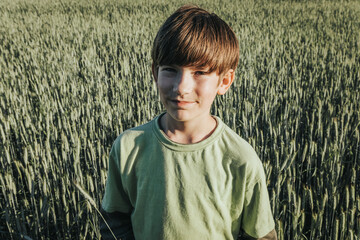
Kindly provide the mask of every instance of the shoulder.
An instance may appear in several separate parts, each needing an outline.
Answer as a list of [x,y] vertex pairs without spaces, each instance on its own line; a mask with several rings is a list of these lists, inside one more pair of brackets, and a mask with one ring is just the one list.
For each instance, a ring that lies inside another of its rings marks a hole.
[[132,168],[134,163],[136,162],[140,155],[148,153],[151,147],[149,143],[153,142],[153,132],[152,128],[153,120],[145,124],[126,130],[119,135],[115,140],[112,145],[110,152],[109,158],[109,162],[111,162],[118,168],[123,170],[127,168],[129,172]]
[[128,129],[123,132],[117,137],[113,143],[113,147],[112,145],[113,150],[119,150],[125,148],[130,149],[143,144],[152,137],[153,133],[153,120],[150,121],[142,125],[129,129]]
[[154,119],[142,125],[129,129],[128,129],[123,132],[116,138],[115,143],[119,143],[124,141],[135,140],[133,139],[148,137],[148,136],[153,134],[152,132]]
[[248,178],[248,180],[256,181],[264,177],[264,172],[262,163],[254,149],[246,140],[241,137],[231,129],[225,125],[224,131],[222,135],[221,142],[220,144],[223,145],[224,151],[226,151],[226,155],[228,159],[231,159],[232,163],[231,162],[233,171],[238,170]]
[[231,157],[238,160],[239,164],[246,163],[254,163],[255,165],[261,163],[259,158],[253,147],[244,139],[227,126],[225,124],[225,126],[221,141],[223,141],[222,144],[227,147],[226,148],[228,152],[229,157]]

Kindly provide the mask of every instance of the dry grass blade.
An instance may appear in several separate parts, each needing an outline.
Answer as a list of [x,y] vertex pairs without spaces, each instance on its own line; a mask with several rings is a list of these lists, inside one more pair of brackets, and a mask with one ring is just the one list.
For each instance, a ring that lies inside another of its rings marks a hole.
[[91,205],[98,213],[105,223],[106,225],[109,229],[115,240],[117,239],[107,222],[97,207],[96,203],[95,202],[92,197],[88,194],[86,190],[84,190],[75,180],[73,183],[74,185],[81,193],[89,202]]

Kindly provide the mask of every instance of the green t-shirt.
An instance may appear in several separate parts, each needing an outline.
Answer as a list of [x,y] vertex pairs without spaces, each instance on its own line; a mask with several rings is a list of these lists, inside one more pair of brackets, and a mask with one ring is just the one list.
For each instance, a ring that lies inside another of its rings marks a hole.
[[217,127],[210,137],[198,143],[192,144],[181,144],[171,141],[158,126],[158,115],[155,119],[144,125],[124,131],[115,141],[111,149],[107,182],[102,207],[107,212],[113,212],[117,211],[131,214],[131,220],[135,239],[174,239],[178,240],[201,239],[236,239],[241,228],[249,235],[255,237],[262,237],[274,229],[274,222],[270,206],[263,167],[256,153],[250,145],[216,117]]

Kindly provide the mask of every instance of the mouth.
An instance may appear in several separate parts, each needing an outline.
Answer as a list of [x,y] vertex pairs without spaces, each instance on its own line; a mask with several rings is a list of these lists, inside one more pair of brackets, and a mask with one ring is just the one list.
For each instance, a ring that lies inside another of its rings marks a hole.
[[179,107],[188,107],[196,103],[194,102],[196,101],[185,100],[181,100],[174,99],[170,100],[171,103]]

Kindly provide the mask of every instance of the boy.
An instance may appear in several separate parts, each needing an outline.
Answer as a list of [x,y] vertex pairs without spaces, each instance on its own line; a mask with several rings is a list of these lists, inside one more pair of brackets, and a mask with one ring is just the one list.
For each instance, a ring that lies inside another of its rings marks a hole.
[[[276,239],[263,168],[261,163],[251,146],[229,128],[217,117],[210,115],[210,109],[215,97],[226,93],[233,81],[239,58],[239,46],[235,35],[228,25],[216,15],[194,6],[183,6],[170,16],[161,27],[154,41],[152,52],[152,70],[161,101],[167,110],[148,123],[124,132],[116,139],[110,153],[108,178],[102,205],[104,216],[116,237],[123,239],[168,239],[172,240],[191,239],[237,239],[242,231],[242,239],[266,238]],[[100,230],[104,239],[115,239],[103,221]]]

